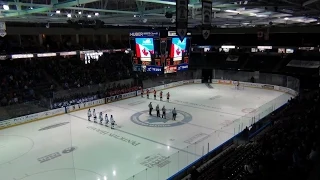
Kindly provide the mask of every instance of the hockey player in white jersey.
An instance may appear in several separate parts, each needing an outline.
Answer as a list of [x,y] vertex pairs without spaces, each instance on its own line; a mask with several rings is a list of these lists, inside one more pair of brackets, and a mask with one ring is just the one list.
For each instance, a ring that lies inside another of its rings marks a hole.
[[105,126],[107,126],[108,128],[109,119],[107,114],[105,114]]
[[88,121],[91,121],[90,118],[92,116],[90,108],[87,113],[88,117]]
[[96,123],[97,116],[96,115],[95,109],[94,108],[93,113],[94,123]]
[[100,124],[102,124],[103,120],[103,115],[101,111],[99,114]]
[[110,116],[111,128],[112,129],[114,129],[115,121],[112,115]]

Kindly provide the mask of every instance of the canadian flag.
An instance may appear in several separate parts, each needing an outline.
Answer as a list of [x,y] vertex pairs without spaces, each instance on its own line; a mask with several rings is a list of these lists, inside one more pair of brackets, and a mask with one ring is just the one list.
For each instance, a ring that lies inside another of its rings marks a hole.
[[146,58],[151,58],[151,54],[153,54],[153,50],[149,50],[149,49],[140,44],[136,43],[136,47],[137,57]]
[[183,52],[185,52],[185,50],[180,48],[180,47],[175,44],[172,43],[171,45],[170,56],[171,58],[178,57],[182,57]]

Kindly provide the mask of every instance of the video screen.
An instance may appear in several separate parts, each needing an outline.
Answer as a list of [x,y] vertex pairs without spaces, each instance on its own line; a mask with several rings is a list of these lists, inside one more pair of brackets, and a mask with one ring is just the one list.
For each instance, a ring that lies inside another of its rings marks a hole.
[[153,38],[135,38],[136,46],[136,53],[137,57],[141,59],[141,61],[151,61],[151,54],[154,54],[154,45]]
[[186,49],[186,38],[183,39],[183,41],[179,41],[181,40],[177,37],[173,37],[172,40],[172,42],[170,52],[170,57],[173,58],[174,61],[182,60],[182,56]]

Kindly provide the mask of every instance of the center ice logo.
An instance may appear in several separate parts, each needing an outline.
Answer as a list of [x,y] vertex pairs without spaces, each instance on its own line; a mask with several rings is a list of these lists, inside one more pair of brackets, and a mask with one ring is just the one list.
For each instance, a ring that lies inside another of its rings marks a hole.
[[148,113],[150,112],[148,110],[139,112],[132,115],[131,117],[131,121],[139,125],[151,127],[170,127],[184,125],[182,124],[189,123],[192,119],[192,118],[191,114],[188,113],[183,111],[177,110],[177,116],[175,121],[172,120],[172,109],[168,109],[166,112],[166,118],[164,118],[156,117],[156,111],[153,111],[153,115],[151,117]]

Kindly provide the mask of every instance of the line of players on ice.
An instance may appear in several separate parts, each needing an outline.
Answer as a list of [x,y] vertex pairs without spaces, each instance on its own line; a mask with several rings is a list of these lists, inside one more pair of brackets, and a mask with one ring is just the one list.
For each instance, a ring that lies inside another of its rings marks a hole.
[[[166,118],[166,109],[164,105],[161,110],[162,110],[162,113],[161,118],[167,119]],[[175,107],[172,111],[172,120],[176,120],[177,113]],[[153,115],[152,114],[153,107],[151,101],[149,105],[148,104],[149,110],[149,115]],[[158,104],[156,107],[157,117],[160,117],[160,109]],[[154,98],[156,101],[157,92],[156,90],[153,90]],[[160,101],[162,101],[163,93],[161,90],[159,94],[160,98]],[[149,99],[150,90],[148,89],[146,90],[147,98]],[[168,91],[166,95],[167,97],[167,98],[168,103],[170,98],[170,94]],[[141,97],[143,97],[144,92],[145,91],[141,90]]]
[[[156,90],[153,90],[154,98],[156,101],[157,91]],[[160,98],[160,101],[162,101],[163,93],[161,90],[159,94]],[[149,99],[150,90],[148,89],[146,90],[147,98]],[[168,102],[170,98],[170,94],[168,91],[166,95],[167,96],[167,100]],[[141,91],[141,97],[143,97],[144,93],[143,88]]]
[[[110,117],[110,119],[109,119],[107,114],[105,114],[105,126],[109,127],[109,123],[110,121],[111,129],[114,129],[114,127],[116,124],[114,119],[112,115]],[[88,121],[91,121],[91,119],[89,118],[93,117],[94,124],[95,123],[97,123],[97,117],[95,109],[94,108],[92,113],[91,114],[91,109],[89,109],[87,114],[88,116]],[[99,116],[100,124],[103,124],[103,113],[101,112],[100,111]]]

